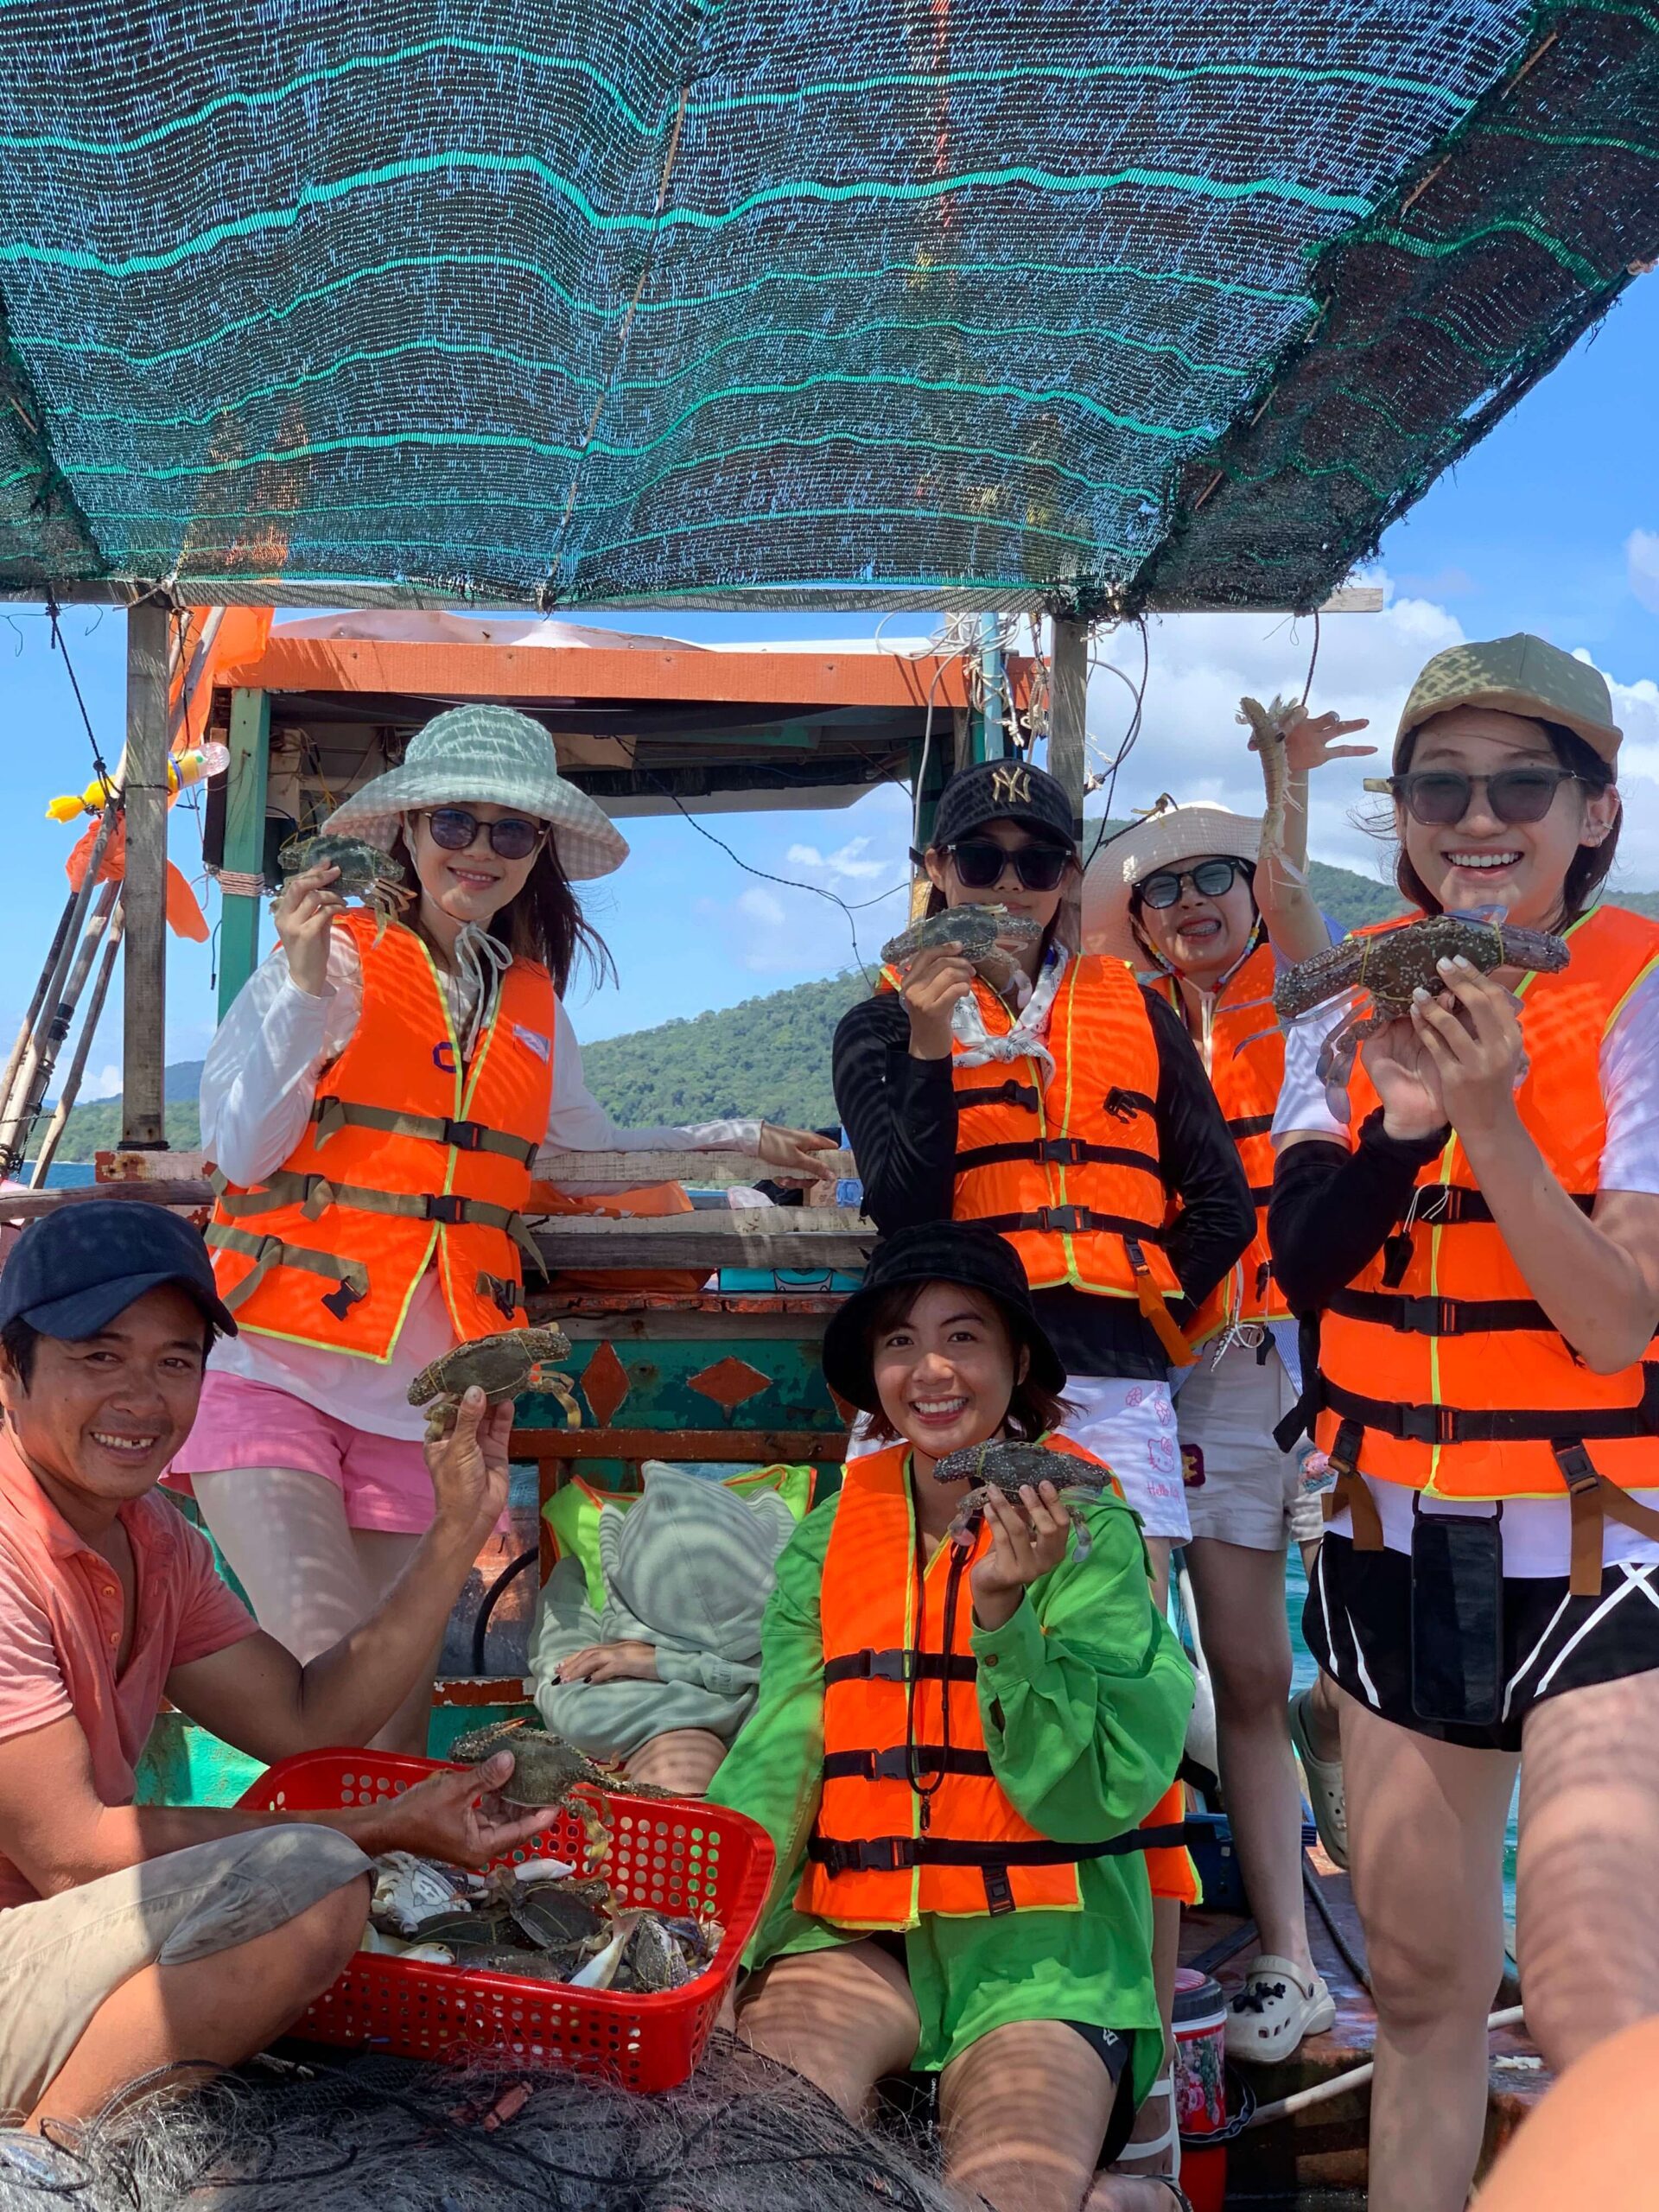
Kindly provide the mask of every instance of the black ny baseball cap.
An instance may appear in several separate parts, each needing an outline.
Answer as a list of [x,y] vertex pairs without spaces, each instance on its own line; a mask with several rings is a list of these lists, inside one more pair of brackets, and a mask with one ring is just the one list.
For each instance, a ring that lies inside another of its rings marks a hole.
[[931,841],[935,848],[946,848],[993,821],[1011,821],[1055,843],[1071,849],[1075,842],[1072,804],[1064,786],[1046,772],[1014,759],[980,763],[959,772],[945,785],[939,800]]
[[139,1200],[95,1199],[67,1203],[27,1226],[0,1273],[0,1326],[19,1318],[41,1334],[76,1342],[96,1335],[137,1300],[162,1285],[175,1284],[192,1295],[213,1328],[227,1334],[237,1334],[237,1324],[219,1297],[208,1254],[199,1230],[159,1205]]

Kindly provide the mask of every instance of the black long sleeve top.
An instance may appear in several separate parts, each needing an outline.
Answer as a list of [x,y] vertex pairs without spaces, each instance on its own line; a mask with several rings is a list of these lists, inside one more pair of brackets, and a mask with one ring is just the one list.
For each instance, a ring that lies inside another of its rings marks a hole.
[[1268,1236],[1275,1279],[1294,1313],[1303,1317],[1316,1313],[1367,1267],[1404,1220],[1418,1173],[1444,1148],[1449,1132],[1444,1129],[1417,1140],[1394,1139],[1384,1131],[1382,1109],[1376,1108],[1361,1126],[1357,1146],[1352,1152],[1335,1139],[1310,1138],[1278,1155],[1268,1213]]
[[[951,1218],[958,1117],[950,1058],[918,1059],[909,1054],[909,1018],[897,993],[881,992],[850,1008],[837,1027],[832,1056],[835,1097],[863,1180],[865,1210],[885,1234],[913,1224]],[[1181,1205],[1165,1247],[1188,1302],[1196,1306],[1249,1244],[1255,1229],[1249,1187],[1201,1060],[1179,1016],[1162,998],[1147,994],[1160,1064],[1156,1102],[1160,1171],[1166,1190]],[[1039,1313],[1067,1371],[1082,1376],[1161,1380],[1168,1370],[1163,1346],[1135,1302],[1062,1287],[1034,1294]]]

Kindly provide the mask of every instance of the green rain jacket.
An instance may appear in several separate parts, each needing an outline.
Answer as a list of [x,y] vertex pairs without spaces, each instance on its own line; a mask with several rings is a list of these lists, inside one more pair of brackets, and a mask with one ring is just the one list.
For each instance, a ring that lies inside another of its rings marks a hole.
[[[971,1631],[984,1740],[1000,1786],[1030,1825],[1056,1841],[1102,1842],[1138,1824],[1161,1797],[1180,1759],[1193,1691],[1192,1667],[1152,1599],[1139,1521],[1125,1504],[1107,1498],[1082,1506],[1094,1541],[1085,1561],[1067,1558],[1030,1587],[1002,1628]],[[1082,1911],[1027,1910],[994,1917],[925,1916],[903,1934],[909,1978],[922,2023],[916,2067],[938,2071],[991,2029],[1019,2020],[1074,2021],[1133,2035],[1135,2095],[1143,2098],[1162,2064],[1162,2040],[1151,1973],[1151,1899],[1143,1855],[1135,1853],[1079,1862]],[[794,1910],[818,1801],[823,1729],[819,1591],[838,1497],[829,1498],[809,1516],[783,1550],[764,1618],[759,1704],[713,1781],[708,1797],[754,1818],[772,1837],[778,1874],[746,1965],[859,1940],[861,1934]],[[944,1569],[943,1546],[929,1566]]]

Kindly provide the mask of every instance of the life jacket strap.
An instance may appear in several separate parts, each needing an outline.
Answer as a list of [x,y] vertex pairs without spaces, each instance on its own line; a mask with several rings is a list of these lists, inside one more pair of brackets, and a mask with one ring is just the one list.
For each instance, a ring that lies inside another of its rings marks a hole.
[[995,1868],[1064,1866],[1106,1857],[1128,1856],[1151,1850],[1182,1848],[1209,1833],[1205,1822],[1179,1822],[1129,1830],[1103,1843],[1078,1844],[1037,1840],[990,1844],[928,1835],[842,1840],[815,1833],[809,1840],[807,1856],[833,1876],[857,1872],[897,1872],[925,1866]]
[[910,1782],[923,1775],[950,1774],[994,1777],[992,1764],[987,1752],[938,1745],[893,1745],[879,1751],[867,1749],[846,1750],[826,1754],[820,1765],[823,1780],[852,1779],[870,1782],[887,1780]]
[[1068,1205],[1036,1209],[1026,1213],[973,1217],[983,1227],[1005,1234],[1022,1231],[1066,1235],[1106,1233],[1161,1245],[1164,1235],[1161,1226],[1129,1217],[1100,1213],[1084,1206]]
[[1364,1429],[1373,1429],[1396,1440],[1442,1447],[1463,1442],[1576,1441],[1643,1437],[1659,1433],[1659,1364],[1643,1362],[1643,1396],[1636,1406],[1603,1408],[1460,1408],[1440,1404],[1422,1405],[1366,1398],[1322,1377],[1319,1395],[1324,1405]]
[[1651,1540],[1659,1540],[1659,1513],[1630,1497],[1597,1470],[1578,1436],[1553,1440],[1551,1449],[1567,1489],[1571,1514],[1570,1596],[1596,1597],[1603,1586],[1604,1518],[1611,1517]]
[[1121,1166],[1157,1175],[1159,1164],[1151,1154],[1129,1148],[1100,1144],[1079,1138],[1062,1136],[975,1147],[957,1152],[954,1166],[957,1173],[1008,1162],[1033,1161],[1037,1164],[1073,1167],[1092,1163]]
[[519,1139],[475,1121],[418,1115],[406,1110],[376,1108],[329,1096],[316,1099],[310,1117],[316,1128],[315,1142],[320,1148],[344,1127],[356,1127],[438,1144],[464,1153],[486,1154],[506,1158],[528,1166],[532,1164],[539,1147],[536,1141]]
[[232,1192],[218,1175],[213,1179],[221,1210],[234,1219],[296,1205],[312,1221],[333,1205],[385,1215],[435,1222],[446,1226],[478,1225],[502,1230],[520,1247],[539,1271],[542,1258],[522,1214],[516,1210],[453,1193],[386,1192],[372,1187],[335,1182],[327,1177],[280,1168],[270,1173],[258,1192]]
[[1271,1114],[1228,1117],[1225,1125],[1230,1135],[1237,1141],[1269,1134],[1272,1128],[1274,1117]]
[[278,1236],[257,1235],[221,1222],[210,1222],[204,1236],[208,1247],[233,1252],[256,1262],[252,1272],[219,1296],[232,1313],[245,1301],[273,1268],[281,1266],[315,1274],[336,1284],[336,1291],[323,1300],[341,1319],[350,1306],[368,1297],[369,1273],[361,1262],[289,1243]]
[[1039,1091],[1036,1086],[1009,1078],[995,1085],[958,1085],[956,1090],[956,1099],[958,1108],[985,1105],[1009,1105],[1033,1113],[1039,1111],[1041,1101]]
[[1139,1115],[1154,1115],[1156,1111],[1156,1100],[1145,1093],[1128,1088],[1115,1085],[1108,1092],[1103,1102],[1104,1110],[1116,1120],[1126,1122]]
[[[1462,1185],[1445,1183],[1416,1185],[1412,1198],[1412,1217],[1416,1225],[1437,1228],[1472,1224],[1491,1225],[1493,1220],[1489,1201],[1480,1191]],[[1593,1211],[1598,1193],[1568,1193],[1572,1203],[1586,1216]]]
[[497,1276],[481,1269],[475,1278],[475,1289],[478,1294],[493,1301],[510,1323],[517,1311],[526,1308],[522,1287],[516,1280]]
[[822,1679],[826,1687],[842,1681],[875,1680],[906,1683],[920,1681],[976,1681],[977,1664],[970,1655],[914,1650],[907,1648],[868,1649],[841,1655],[825,1662]]
[[1434,1296],[1408,1296],[1387,1293],[1344,1289],[1331,1295],[1325,1310],[1347,1319],[1387,1327],[1400,1332],[1436,1337],[1455,1337],[1512,1331],[1541,1331],[1556,1334],[1554,1325],[1539,1303],[1526,1300],[1464,1300]]

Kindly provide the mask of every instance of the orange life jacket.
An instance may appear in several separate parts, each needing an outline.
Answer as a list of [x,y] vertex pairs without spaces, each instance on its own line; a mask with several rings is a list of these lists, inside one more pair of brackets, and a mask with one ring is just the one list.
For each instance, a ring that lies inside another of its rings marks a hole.
[[[961,1043],[953,1047],[952,1077],[959,1116],[953,1218],[979,1221],[1005,1235],[1019,1254],[1033,1290],[1069,1284],[1096,1294],[1135,1298],[1173,1359],[1187,1363],[1191,1352],[1166,1309],[1182,1291],[1163,1247],[1168,1199],[1160,1171],[1155,1105],[1159,1073],[1156,1040],[1141,989],[1127,963],[1116,958],[1085,955],[1071,958],[1051,1007],[1046,1039],[1055,1071],[1046,1082],[1041,1065],[1029,1058],[964,1067]],[[1007,1035],[1014,1024],[1007,1006],[977,977],[973,992],[988,1036]],[[884,970],[885,987],[897,988],[899,977]]]
[[[1251,1244],[1205,1301],[1188,1334],[1195,1347],[1237,1324],[1283,1320],[1290,1312],[1272,1276],[1266,1219],[1273,1179],[1272,1123],[1283,1080],[1285,1043],[1272,1007],[1277,963],[1265,938],[1215,995],[1207,1039],[1197,1040],[1248,1181],[1256,1215],[1256,1232]],[[1156,986],[1185,1020],[1185,1006],[1178,981],[1167,976]]]
[[[1052,1842],[1020,1817],[997,1782],[985,1746],[971,1643],[972,1605],[966,1579],[992,1539],[982,1522],[971,1545],[941,1543],[923,1569],[909,1484],[909,1447],[901,1442],[848,1463],[826,1553],[819,1602],[823,1663],[823,1754],[820,1804],[796,1908],[849,1927],[906,1928],[925,1913],[959,1916],[996,1914],[1020,1908],[1080,1909],[1077,1860],[1180,1842],[1180,1832],[1141,1827],[1097,1847]],[[1101,1464],[1058,1434],[1044,1440],[1050,1449]]]
[[522,1218],[533,1156],[545,1138],[552,1084],[555,992],[545,969],[518,959],[502,976],[495,1014],[464,1067],[438,974],[420,937],[393,923],[377,943],[375,918],[353,911],[334,921],[353,937],[362,966],[362,1007],[353,1039],[321,1077],[307,1129],[283,1166],[251,1189],[218,1179],[219,1197],[207,1232],[219,1292],[244,1329],[384,1362],[391,1357],[416,1287],[435,1256],[446,1304],[460,1339],[495,1332],[524,1320],[521,1249],[537,1256]]
[[[1321,1312],[1315,1440],[1337,1465],[1344,1497],[1374,1524],[1375,1513],[1356,1472],[1447,1498],[1488,1500],[1571,1493],[1574,1506],[1574,1573],[1582,1585],[1592,1564],[1599,1587],[1601,1510],[1624,1519],[1635,1511],[1618,1493],[1655,1484],[1659,1405],[1659,1339],[1636,1363],[1611,1376],[1592,1373],[1552,1325],[1512,1257],[1456,1138],[1420,1173],[1408,1219],[1364,1270]],[[1570,929],[1571,963],[1560,975],[1529,974],[1520,986],[1528,1072],[1517,1095],[1518,1113],[1553,1173],[1584,1212],[1594,1206],[1606,1128],[1598,1063],[1605,1035],[1633,988],[1659,965],[1659,925],[1621,909],[1600,907]],[[1379,1103],[1361,1064],[1349,1083],[1355,1128]],[[1356,1519],[1357,1541],[1380,1543],[1380,1529]]]

